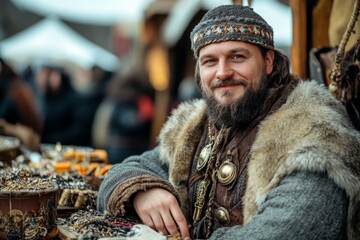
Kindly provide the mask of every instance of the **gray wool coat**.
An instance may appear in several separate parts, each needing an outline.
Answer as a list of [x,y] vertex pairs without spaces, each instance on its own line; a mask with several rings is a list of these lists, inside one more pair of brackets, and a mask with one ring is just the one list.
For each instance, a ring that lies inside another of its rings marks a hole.
[[[244,225],[219,228],[212,234],[211,239],[345,239],[353,240],[360,239],[360,134],[353,128],[342,104],[330,95],[327,89],[313,81],[303,81],[298,84],[281,107],[261,122],[257,135],[251,150],[251,158],[249,162],[247,184],[243,201]],[[100,188],[97,202],[99,210],[106,210],[118,215],[127,215],[131,210],[131,198],[135,192],[155,187],[161,187],[174,193],[185,213],[190,204],[188,196],[187,182],[191,162],[203,129],[203,123],[206,118],[206,104],[202,99],[181,104],[171,115],[160,133],[158,147],[139,156],[133,156],[120,164],[113,166]]]

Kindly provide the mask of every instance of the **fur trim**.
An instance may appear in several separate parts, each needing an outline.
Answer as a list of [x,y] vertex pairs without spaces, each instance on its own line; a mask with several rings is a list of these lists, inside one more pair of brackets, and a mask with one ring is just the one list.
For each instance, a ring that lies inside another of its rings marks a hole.
[[159,135],[160,149],[160,158],[163,163],[169,166],[169,180],[173,185],[179,194],[182,208],[186,214],[188,210],[187,181],[190,173],[191,163],[193,158],[204,127],[204,120],[206,116],[206,103],[202,100],[192,100],[194,101],[181,103],[176,110],[174,110],[171,116],[163,127]]
[[244,224],[248,223],[256,213],[259,206],[264,202],[269,191],[278,185],[280,180],[294,171],[326,172],[335,183],[346,191],[350,200],[350,207],[348,213],[348,225],[351,229],[348,233],[349,239],[353,239],[359,226],[351,226],[353,219],[359,219],[358,212],[353,212],[360,204],[359,200],[360,188],[360,163],[359,159],[360,153],[360,134],[353,128],[341,103],[331,96],[327,90],[314,82],[301,82],[289,96],[286,103],[276,112],[263,121],[252,149],[252,157],[249,163],[249,177],[246,192],[244,198]]

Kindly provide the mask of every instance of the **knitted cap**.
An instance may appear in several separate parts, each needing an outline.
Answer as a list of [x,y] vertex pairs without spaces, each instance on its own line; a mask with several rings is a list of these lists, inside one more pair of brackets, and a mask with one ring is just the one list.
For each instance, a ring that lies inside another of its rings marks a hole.
[[226,41],[235,40],[247,42],[259,45],[268,49],[274,50],[273,29],[262,17],[253,11],[253,9],[247,6],[237,5],[221,5],[207,12],[193,30],[190,35],[191,45],[195,58],[198,58],[199,49],[209,44]]

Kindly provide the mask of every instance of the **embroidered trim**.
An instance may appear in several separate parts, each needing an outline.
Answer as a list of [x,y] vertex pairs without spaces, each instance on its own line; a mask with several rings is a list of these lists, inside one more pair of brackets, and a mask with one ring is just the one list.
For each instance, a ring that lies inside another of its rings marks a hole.
[[196,58],[200,48],[211,43],[226,41],[231,40],[236,40],[254,43],[269,49],[274,49],[273,36],[272,28],[268,25],[261,21],[256,20],[252,18],[241,18],[232,16],[215,19],[216,20],[212,19],[201,23],[195,27],[191,34],[192,46],[192,50],[194,51]]

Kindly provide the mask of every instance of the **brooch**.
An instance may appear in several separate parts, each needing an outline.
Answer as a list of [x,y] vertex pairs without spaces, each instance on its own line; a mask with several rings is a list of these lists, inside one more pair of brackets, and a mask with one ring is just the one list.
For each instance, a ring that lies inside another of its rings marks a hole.
[[212,145],[213,144],[209,143],[201,150],[197,163],[196,169],[199,171],[203,169],[207,164],[209,160],[211,155]]

